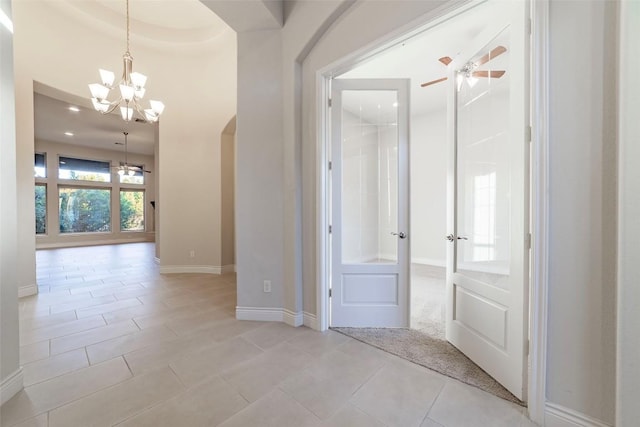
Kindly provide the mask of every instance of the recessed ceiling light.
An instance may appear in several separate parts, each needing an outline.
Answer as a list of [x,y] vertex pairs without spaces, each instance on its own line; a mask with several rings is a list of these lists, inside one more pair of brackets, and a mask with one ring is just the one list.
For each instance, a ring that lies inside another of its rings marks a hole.
[[74,133],[70,132],[69,133],[68,131],[64,133],[65,135],[70,136],[74,136]]
[[81,110],[78,107],[74,106],[70,106],[68,109],[73,112],[78,112]]

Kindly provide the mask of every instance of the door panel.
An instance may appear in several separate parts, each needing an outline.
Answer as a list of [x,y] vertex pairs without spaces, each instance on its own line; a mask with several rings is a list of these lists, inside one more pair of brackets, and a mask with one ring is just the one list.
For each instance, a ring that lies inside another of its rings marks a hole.
[[450,242],[447,259],[447,313],[446,338],[519,398],[526,399],[528,307],[528,212],[529,147],[525,137],[529,122],[527,74],[528,47],[525,32],[526,9],[523,2],[512,2],[491,24],[450,64],[451,76],[449,109],[450,159],[448,194]]
[[408,222],[408,84],[406,80],[335,79],[332,84],[332,154],[331,184],[332,198],[332,230],[331,234],[332,268],[331,326],[369,326],[400,327],[408,325],[408,241],[406,237]]

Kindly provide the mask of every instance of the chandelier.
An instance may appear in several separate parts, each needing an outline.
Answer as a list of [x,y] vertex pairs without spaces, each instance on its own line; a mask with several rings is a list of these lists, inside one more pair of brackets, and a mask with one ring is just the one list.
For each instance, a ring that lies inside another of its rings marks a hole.
[[[122,77],[118,85],[114,85],[115,75],[113,72],[99,68],[99,72],[102,83],[89,84],[89,88],[91,92],[93,105],[96,110],[103,114],[109,114],[119,107],[123,119],[128,122],[132,120],[135,111],[142,121],[149,123],[157,122],[164,109],[164,105],[161,101],[150,100],[150,108],[144,110],[139,103],[145,95],[145,85],[147,77],[141,73],[133,72],[133,58],[129,52],[130,38],[129,0],[126,0],[126,25],[127,47],[126,51],[123,56],[124,67]],[[109,92],[119,86],[119,98],[112,102],[108,100]]]

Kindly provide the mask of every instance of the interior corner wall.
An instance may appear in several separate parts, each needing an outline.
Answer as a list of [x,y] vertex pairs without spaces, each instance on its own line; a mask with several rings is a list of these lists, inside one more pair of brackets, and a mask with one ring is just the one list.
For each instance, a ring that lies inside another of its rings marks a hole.
[[235,153],[236,125],[235,127],[235,116],[229,123],[223,132],[221,140],[221,231],[222,235],[221,240],[221,264],[225,272],[231,272],[235,267],[235,170],[236,166]]
[[550,69],[549,216],[550,228],[548,309],[547,398],[549,402],[612,425],[614,421],[616,302],[616,98],[616,2],[600,0],[591,2],[550,1]]
[[[283,267],[285,263],[283,255],[284,224],[283,195],[283,158],[282,65],[282,34],[280,30],[242,32],[238,34],[238,94],[236,157],[237,166],[236,201],[237,278],[238,306],[246,308],[271,308],[279,310],[283,308]],[[263,292],[263,284],[265,280],[271,281],[271,293]]]
[[[0,387],[2,403],[22,388],[22,383],[11,381],[20,370],[19,355],[18,299],[17,256],[16,249],[18,243],[16,230],[18,222],[16,204],[17,197],[16,188],[16,154],[14,81],[12,35],[4,26],[0,25],[0,193]],[[0,9],[11,19],[11,0],[0,0]]]

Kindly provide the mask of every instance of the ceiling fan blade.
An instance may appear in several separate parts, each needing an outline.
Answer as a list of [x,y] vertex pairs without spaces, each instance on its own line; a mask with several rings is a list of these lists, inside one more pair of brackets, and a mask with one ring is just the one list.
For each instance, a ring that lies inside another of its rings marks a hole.
[[443,81],[447,80],[447,77],[444,77],[442,78],[428,82],[421,84],[421,87],[424,87],[432,85]]
[[502,54],[506,52],[508,50],[503,46],[498,46],[492,50],[477,61],[476,62],[477,65],[481,65]]
[[507,71],[501,70],[492,70],[490,71],[476,71],[472,73],[473,77],[498,78],[502,77],[505,73]]
[[438,59],[438,61],[442,63],[446,66],[450,63],[452,62],[452,58],[447,56],[446,56]]

